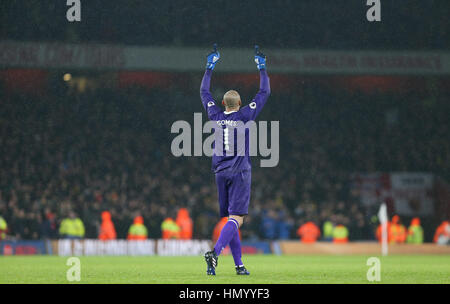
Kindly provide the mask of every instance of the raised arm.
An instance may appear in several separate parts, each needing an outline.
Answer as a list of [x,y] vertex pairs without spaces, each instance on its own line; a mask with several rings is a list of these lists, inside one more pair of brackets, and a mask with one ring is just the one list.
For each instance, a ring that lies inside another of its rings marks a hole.
[[254,120],[260,112],[264,106],[269,96],[271,91],[270,86],[270,80],[267,73],[266,66],[266,56],[260,52],[258,46],[255,46],[255,61],[259,70],[260,76],[260,87],[258,92],[252,101],[249,105],[243,108],[243,112],[249,120]]
[[210,92],[210,83],[213,69],[220,58],[220,54],[217,50],[217,46],[218,45],[214,44],[212,52],[208,54],[207,59],[206,69],[201,83],[200,90],[200,95],[203,106],[207,112],[210,119],[211,115],[220,111],[220,108],[215,105],[215,102]]
[[[253,101],[254,101],[258,103],[265,103],[270,94],[271,91],[270,86],[270,80],[267,73],[266,69],[261,69],[259,73],[260,73],[260,88]],[[262,106],[265,104],[261,104]]]
[[255,44],[255,62],[257,65],[257,67],[260,72],[260,88],[258,94],[260,94],[267,99],[267,98],[270,94],[270,83],[269,78],[267,74],[266,67],[266,56],[262,53],[259,51],[259,47]]
[[202,103],[205,109],[207,109],[208,103],[210,101],[214,102],[214,100],[210,92],[210,83],[212,74],[212,70],[206,69],[206,70],[203,77],[200,88],[200,95]]

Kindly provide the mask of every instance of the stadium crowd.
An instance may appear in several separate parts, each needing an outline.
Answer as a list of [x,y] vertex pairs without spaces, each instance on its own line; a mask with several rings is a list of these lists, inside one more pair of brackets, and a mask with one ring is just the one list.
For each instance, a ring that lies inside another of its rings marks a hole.
[[[0,133],[0,213],[8,224],[8,233],[12,238],[31,239],[58,237],[58,226],[72,211],[84,221],[85,237],[96,238],[99,233],[102,211],[109,211],[119,238],[125,238],[135,216],[142,215],[150,238],[161,238],[161,224],[166,217],[175,217],[179,208],[187,207],[193,220],[193,237],[210,238],[214,227],[219,220],[216,188],[209,157],[174,157],[169,149],[175,134],[170,133],[172,123],[178,120],[193,122],[193,112],[203,112],[197,89],[172,87],[147,89],[131,87],[127,88],[97,88],[81,92],[64,88],[51,90],[40,96],[1,90]],[[307,221],[312,221],[321,227],[326,220],[348,227],[350,240],[375,239],[377,207],[364,207],[349,187],[349,175],[354,172],[395,171],[427,171],[442,175],[448,179],[450,153],[448,115],[450,109],[443,93],[438,90],[423,96],[419,94],[384,92],[365,93],[312,83],[305,85],[300,84],[291,90],[274,90],[259,119],[280,121],[280,162],[276,168],[259,168],[257,156],[254,160],[250,214],[241,232],[244,239],[280,239],[297,238],[296,229]],[[240,91],[244,100],[250,100],[257,87]],[[214,95],[220,98],[221,90],[218,83]]]

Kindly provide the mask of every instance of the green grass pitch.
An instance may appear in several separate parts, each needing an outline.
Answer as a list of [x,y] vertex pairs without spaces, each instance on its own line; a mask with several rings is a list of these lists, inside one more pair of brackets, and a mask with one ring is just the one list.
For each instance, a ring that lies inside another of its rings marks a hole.
[[[76,283],[136,283],[189,284],[203,283],[220,284],[264,283],[273,284],[331,283],[373,283],[367,281],[366,274],[369,268],[366,264],[368,256],[290,256],[254,255],[244,257],[244,261],[251,274],[250,276],[237,276],[234,271],[234,264],[231,256],[220,256],[216,277],[207,276],[205,263],[202,256],[188,257],[162,257],[158,256],[142,257],[80,257],[81,265],[81,281]],[[396,256],[380,257],[381,263],[381,283],[450,283],[450,256],[414,256]],[[66,266],[67,257],[47,256],[14,256],[10,257],[0,256],[0,283],[69,283],[66,278],[66,273],[70,266]]]

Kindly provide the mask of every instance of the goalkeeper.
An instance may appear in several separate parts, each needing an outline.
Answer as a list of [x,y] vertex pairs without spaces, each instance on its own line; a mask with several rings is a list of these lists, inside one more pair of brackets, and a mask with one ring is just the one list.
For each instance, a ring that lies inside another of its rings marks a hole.
[[205,253],[208,275],[215,275],[215,269],[218,264],[218,257],[224,248],[229,244],[235,265],[237,275],[250,275],[241,259],[242,254],[239,233],[239,229],[243,223],[244,216],[248,214],[248,208],[250,199],[251,181],[251,166],[249,154],[248,134],[246,140],[245,153],[236,153],[236,135],[230,143],[230,132],[240,132],[231,127],[236,126],[238,122],[246,123],[255,119],[264,106],[270,94],[270,84],[266,69],[266,56],[259,51],[256,45],[254,58],[260,75],[260,89],[250,104],[241,108],[242,104],[240,96],[236,90],[227,91],[223,97],[222,104],[225,108],[225,112],[217,105],[210,92],[210,83],[212,72],[221,57],[215,44],[214,49],[207,57],[206,70],[203,77],[200,90],[201,100],[209,119],[213,121],[218,121],[223,130],[223,148],[222,153],[214,153],[212,157],[212,165],[218,190],[220,210],[220,217],[228,217],[228,221],[223,228],[213,250]]

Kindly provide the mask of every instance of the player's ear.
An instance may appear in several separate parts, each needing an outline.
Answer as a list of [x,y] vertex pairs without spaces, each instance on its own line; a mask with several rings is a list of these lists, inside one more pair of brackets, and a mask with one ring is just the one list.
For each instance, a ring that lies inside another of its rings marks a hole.
[[239,102],[239,106],[243,105],[242,104],[240,99]]
[[225,106],[225,103],[223,99],[222,101],[222,105]]

